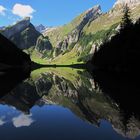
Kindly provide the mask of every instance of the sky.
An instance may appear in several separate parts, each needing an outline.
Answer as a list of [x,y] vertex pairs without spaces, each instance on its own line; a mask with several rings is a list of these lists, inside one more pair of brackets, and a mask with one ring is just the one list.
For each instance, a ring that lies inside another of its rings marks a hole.
[[69,22],[81,13],[96,5],[100,4],[103,12],[107,12],[110,8],[111,9],[116,0],[0,0],[0,27],[2,26],[6,26],[12,24],[13,24],[17,21],[22,19],[25,17],[31,17],[31,22],[35,25],[44,24],[42,25],[49,26],[58,26],[63,25]]

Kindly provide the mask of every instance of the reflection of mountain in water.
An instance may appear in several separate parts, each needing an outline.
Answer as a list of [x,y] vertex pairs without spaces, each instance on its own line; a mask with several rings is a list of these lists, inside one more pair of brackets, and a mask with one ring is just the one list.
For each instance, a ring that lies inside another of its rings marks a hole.
[[[68,108],[75,114],[83,120],[95,125],[99,127],[102,119],[106,120],[111,123],[113,127],[116,131],[124,136],[131,138],[134,138],[140,135],[140,121],[139,117],[140,115],[137,109],[138,101],[133,106],[132,103],[136,101],[134,97],[132,102],[131,98],[126,97],[126,94],[130,95],[131,92],[135,93],[135,92],[139,93],[139,87],[132,85],[133,81],[126,81],[119,78],[119,76],[113,78],[113,75],[110,76],[106,74],[100,74],[96,73],[93,78],[89,73],[82,71],[78,71],[70,69],[45,69],[47,70],[37,71],[33,72],[31,77],[20,84],[10,92],[9,92],[4,96],[0,99],[0,103],[11,105],[24,112],[29,113],[30,109],[35,105],[41,106],[47,104],[55,104],[63,106]],[[125,98],[121,98],[124,92]],[[137,94],[133,96],[138,98],[138,94]],[[120,81],[124,81],[121,84]]]
[[[30,78],[19,84],[11,91],[6,94],[0,99],[0,103],[2,104],[6,104],[14,106],[19,110],[20,110],[26,113],[29,113],[30,108],[31,108],[35,105],[36,101],[38,101],[43,95],[48,94],[48,92],[51,87],[51,83],[45,79],[43,78],[45,77],[42,77],[40,78],[35,81],[34,81],[31,79]],[[7,87],[7,83],[5,83],[6,85]]]

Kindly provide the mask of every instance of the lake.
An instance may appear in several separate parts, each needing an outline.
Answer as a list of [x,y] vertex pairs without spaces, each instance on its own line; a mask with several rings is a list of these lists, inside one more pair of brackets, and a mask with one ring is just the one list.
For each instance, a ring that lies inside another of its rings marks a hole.
[[104,140],[124,140],[133,139],[140,140],[140,122],[139,97],[140,89],[139,82],[131,77],[114,74],[100,72],[90,73],[85,70],[68,68],[44,68],[42,69],[35,70],[30,73],[25,74],[15,71],[8,73],[0,73],[0,113],[0,135],[2,140],[24,140],[28,139],[41,140],[45,139],[52,140]]

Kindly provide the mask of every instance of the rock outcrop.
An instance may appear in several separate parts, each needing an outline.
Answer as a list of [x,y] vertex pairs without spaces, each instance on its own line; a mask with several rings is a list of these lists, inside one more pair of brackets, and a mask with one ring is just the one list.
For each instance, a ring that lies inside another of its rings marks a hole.
[[49,37],[44,37],[42,34],[37,40],[35,48],[38,52],[43,53],[47,51],[50,51],[52,48],[52,46],[48,38]]

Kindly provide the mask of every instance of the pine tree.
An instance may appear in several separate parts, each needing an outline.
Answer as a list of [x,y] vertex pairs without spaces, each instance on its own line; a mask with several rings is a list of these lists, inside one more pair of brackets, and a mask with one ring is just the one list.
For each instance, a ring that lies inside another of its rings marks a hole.
[[123,9],[123,12],[124,14],[122,18],[121,25],[121,29],[123,29],[129,27],[133,24],[130,16],[131,13],[129,8],[126,4]]

